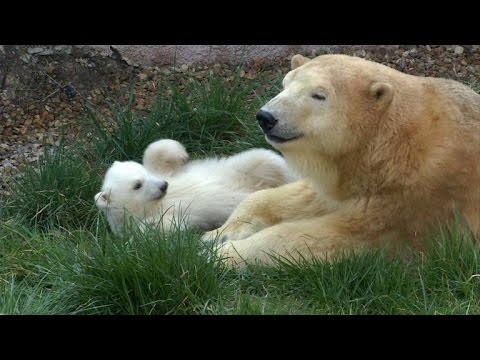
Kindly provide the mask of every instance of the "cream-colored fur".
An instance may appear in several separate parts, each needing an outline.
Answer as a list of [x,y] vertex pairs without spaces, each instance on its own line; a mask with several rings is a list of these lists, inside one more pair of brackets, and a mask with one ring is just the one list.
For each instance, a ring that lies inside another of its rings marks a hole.
[[264,149],[253,149],[229,157],[204,159],[187,162],[188,155],[183,145],[174,140],[162,139],[149,145],[144,152],[143,165],[132,161],[115,162],[106,173],[101,192],[95,196],[95,203],[106,215],[112,230],[116,233],[122,233],[125,219],[131,216],[143,230],[145,224],[161,223],[166,233],[177,227],[209,230],[221,226],[241,200],[254,191],[279,186],[298,179],[297,175],[287,167],[285,160],[273,151]]
[[324,55],[311,60],[297,54],[292,59],[292,69],[283,80],[284,89],[261,109],[275,118],[278,122],[266,132],[266,140],[281,151],[289,164],[306,176],[304,180],[277,188],[256,192],[244,200],[220,229],[205,234],[204,239],[215,239],[224,244],[220,250],[231,264],[240,266],[246,261],[272,262],[271,253],[283,256],[330,259],[341,251],[376,246],[397,245],[403,238],[415,248],[421,249],[427,233],[440,224],[447,224],[453,220],[455,207],[465,217],[477,240],[480,234],[480,95],[461,83],[446,79],[411,76],[374,62],[344,55]]

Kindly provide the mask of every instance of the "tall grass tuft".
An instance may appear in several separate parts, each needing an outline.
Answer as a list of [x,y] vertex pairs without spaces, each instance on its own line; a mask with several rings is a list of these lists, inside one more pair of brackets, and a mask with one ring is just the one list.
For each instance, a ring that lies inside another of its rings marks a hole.
[[169,121],[171,112],[171,100],[157,97],[153,108],[149,115],[145,116],[138,113],[134,112],[133,106],[135,102],[135,96],[133,90],[131,90],[128,102],[124,106],[110,103],[113,116],[109,117],[98,112],[92,107],[86,104],[87,119],[93,126],[93,135],[89,144],[87,144],[87,155],[90,155],[90,161],[96,161],[105,165],[110,165],[114,160],[121,161],[130,160],[137,161],[141,161],[144,149],[152,142],[160,138],[161,134],[161,124]]
[[47,315],[70,314],[75,312],[68,303],[68,292],[66,288],[58,290],[53,290],[43,286],[43,279],[28,280],[19,281],[13,277],[6,279],[0,279],[0,314],[11,315]]
[[177,231],[167,235],[156,229],[151,229],[143,233],[131,228],[123,237],[106,236],[94,239],[85,233],[75,235],[75,242],[86,244],[90,241],[91,246],[71,248],[57,248],[53,257],[57,263],[57,270],[62,278],[73,286],[73,302],[76,307],[82,308],[81,313],[88,314],[188,314],[209,313],[210,308],[222,294],[222,278],[225,271],[213,252],[199,241],[199,236],[193,233]]
[[254,96],[255,82],[247,83],[241,79],[238,71],[233,78],[228,80],[212,73],[207,80],[202,82],[193,78],[176,85],[168,84],[162,81],[158,85],[158,94],[155,98],[153,106],[147,115],[134,111],[135,98],[132,90],[129,100],[125,106],[111,105],[113,116],[109,117],[98,113],[94,108],[87,106],[87,119],[92,126],[91,156],[107,165],[116,160],[127,160],[140,161],[147,145],[156,140],[163,138],[172,138],[184,144],[193,157],[216,154],[223,155],[235,153],[255,146],[268,147],[256,123],[255,114],[259,106],[258,99]]
[[93,197],[99,187],[100,179],[96,170],[84,162],[78,151],[61,143],[58,147],[46,147],[38,162],[26,164],[24,176],[13,184],[11,190],[11,196],[5,200],[5,211],[7,215],[21,214],[28,225],[40,229],[49,229],[55,227],[81,227],[91,223],[96,213],[93,203]]
[[466,228],[463,220],[459,219],[453,225],[442,227],[439,233],[434,236],[426,251],[425,255],[420,256],[419,263],[417,269],[418,279],[421,289],[418,296],[421,311],[425,313],[442,314],[459,314],[480,313],[480,247],[476,244],[472,233]]

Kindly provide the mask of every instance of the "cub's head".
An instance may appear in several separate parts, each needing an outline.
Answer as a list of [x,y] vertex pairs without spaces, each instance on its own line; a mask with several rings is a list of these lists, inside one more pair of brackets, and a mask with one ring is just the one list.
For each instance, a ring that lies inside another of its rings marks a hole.
[[337,156],[356,149],[369,136],[384,116],[394,97],[394,89],[389,79],[394,70],[380,64],[358,58],[342,55],[323,55],[312,60],[296,54],[291,61],[292,70],[282,79],[283,90],[260,109],[257,115],[258,122],[264,133],[268,142],[287,155],[290,151],[294,152],[311,150],[329,156]]
[[95,203],[97,207],[108,215],[123,217],[125,212],[137,218],[142,219],[152,214],[158,207],[159,201],[165,196],[168,186],[167,182],[151,174],[141,164],[131,161],[127,161],[123,162],[115,161],[106,173],[101,191],[95,195]]

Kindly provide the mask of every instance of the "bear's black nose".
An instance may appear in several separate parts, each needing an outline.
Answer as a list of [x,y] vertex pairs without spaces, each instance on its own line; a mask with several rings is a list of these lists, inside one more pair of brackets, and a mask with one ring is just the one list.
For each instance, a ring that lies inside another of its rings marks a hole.
[[267,133],[276,125],[278,121],[273,115],[268,112],[261,110],[257,112],[256,117],[258,121],[260,126],[265,133]]
[[160,187],[160,189],[163,193],[164,192],[167,190],[168,186],[168,182],[165,181]]

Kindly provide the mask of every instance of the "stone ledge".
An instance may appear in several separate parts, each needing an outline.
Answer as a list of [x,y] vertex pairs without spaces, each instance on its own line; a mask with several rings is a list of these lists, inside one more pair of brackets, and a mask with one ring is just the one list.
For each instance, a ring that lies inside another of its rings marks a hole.
[[[298,53],[313,56],[323,53],[340,52],[346,48],[357,50],[368,50],[372,48],[397,49],[398,45],[275,45],[31,45],[25,46],[26,51],[22,58],[24,62],[29,62],[32,56],[41,56],[59,54],[70,54],[74,51],[80,55],[94,55],[104,57],[118,57],[130,65],[139,66],[157,66],[178,64],[199,65],[207,65],[217,63],[235,64],[240,63],[251,63],[257,61],[274,61]],[[4,52],[4,47],[0,44],[0,52]]]

